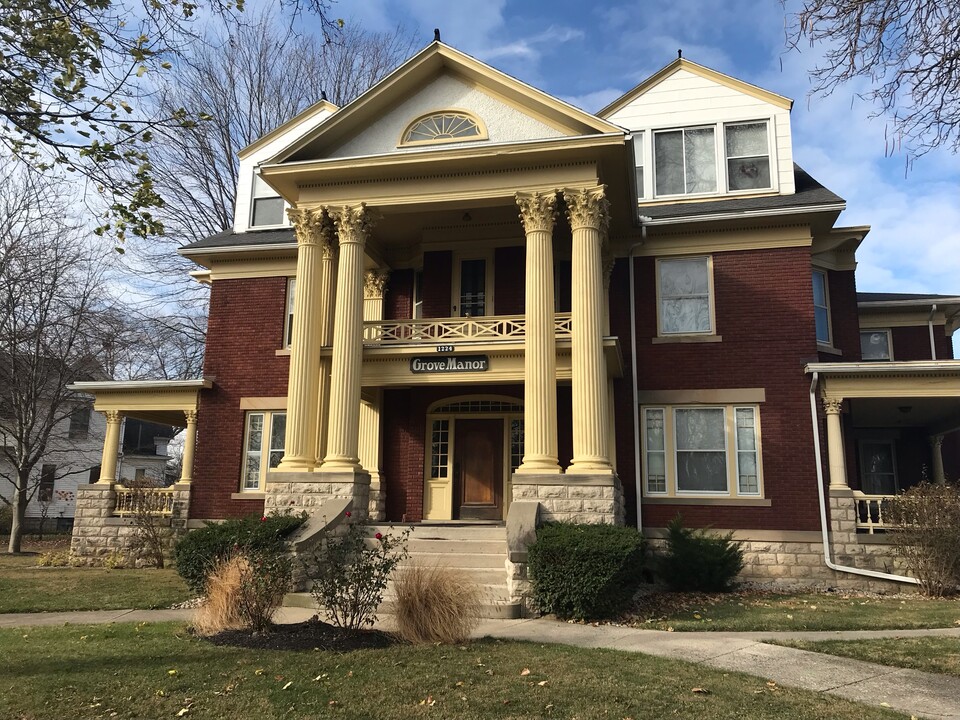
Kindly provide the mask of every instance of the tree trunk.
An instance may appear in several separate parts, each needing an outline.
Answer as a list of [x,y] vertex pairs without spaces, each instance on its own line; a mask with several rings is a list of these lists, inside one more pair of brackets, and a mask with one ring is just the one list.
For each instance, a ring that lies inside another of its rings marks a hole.
[[12,521],[8,549],[8,553],[20,553],[23,533],[23,527],[28,498],[26,481],[20,477],[19,486],[15,491],[12,506]]

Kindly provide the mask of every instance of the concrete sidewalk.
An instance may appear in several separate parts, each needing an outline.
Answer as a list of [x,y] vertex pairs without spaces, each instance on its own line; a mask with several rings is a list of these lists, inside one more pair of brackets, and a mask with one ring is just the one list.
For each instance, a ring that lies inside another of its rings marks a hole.
[[[806,640],[845,640],[932,636],[960,638],[960,628],[921,630],[818,632],[668,632],[611,625],[597,626],[562,622],[547,618],[510,620],[484,620],[476,631],[475,636],[636,652],[702,664],[719,670],[745,672],[787,686],[827,693],[869,705],[887,707],[916,717],[960,720],[960,678],[926,673],[767,644],[763,640],[791,639]],[[193,610],[118,610],[106,611],[0,615],[0,628],[122,622],[189,621]],[[315,614],[311,609],[286,607],[279,611],[276,621],[284,623],[302,622]],[[379,626],[388,631],[392,624],[391,616],[384,616]]]

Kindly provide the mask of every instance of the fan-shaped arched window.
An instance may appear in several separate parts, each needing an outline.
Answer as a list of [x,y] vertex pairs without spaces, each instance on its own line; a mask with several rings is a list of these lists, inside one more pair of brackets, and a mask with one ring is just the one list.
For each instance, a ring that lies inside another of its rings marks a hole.
[[486,132],[478,120],[465,112],[455,111],[445,111],[428,114],[416,120],[408,126],[401,139],[401,145],[453,142],[486,139]]

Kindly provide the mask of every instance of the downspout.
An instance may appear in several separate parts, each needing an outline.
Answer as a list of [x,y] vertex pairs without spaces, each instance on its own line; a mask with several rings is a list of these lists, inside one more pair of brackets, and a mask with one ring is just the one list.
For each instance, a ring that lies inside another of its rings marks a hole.
[[829,569],[839,572],[844,572],[873,578],[920,585],[916,578],[848,566],[838,565],[831,560],[831,546],[829,536],[824,482],[822,466],[822,459],[816,399],[819,375],[814,371],[810,388],[810,403],[815,455],[822,537],[825,564]]
[[651,218],[644,216],[640,216],[641,240],[631,246],[628,255],[630,319],[631,355],[633,399],[633,414],[635,469],[637,525],[638,530],[642,530],[642,476],[639,413],[638,371],[637,352],[636,321],[636,306],[634,252],[644,244],[646,237],[646,224]]
[[929,342],[930,340],[931,360],[937,360],[936,354],[935,339],[933,320],[937,310],[937,305],[935,302],[932,306],[928,320]]

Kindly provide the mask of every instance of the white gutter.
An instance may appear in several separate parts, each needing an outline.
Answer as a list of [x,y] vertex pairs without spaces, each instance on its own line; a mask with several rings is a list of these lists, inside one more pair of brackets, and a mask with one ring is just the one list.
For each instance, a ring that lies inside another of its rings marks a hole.
[[931,354],[931,358],[934,362],[937,359],[936,354],[935,340],[933,322],[934,317],[937,311],[937,304],[933,302],[928,319],[928,325],[929,337]]
[[[226,246],[208,246],[196,248],[187,247],[179,248],[176,253],[184,257],[189,257],[193,255],[233,253],[261,251],[273,251],[290,248],[297,248],[295,237],[289,241],[265,244],[236,245]],[[289,228],[292,233],[294,228]]]
[[819,373],[814,370],[810,390],[810,403],[814,445],[822,537],[825,564],[831,570],[880,579],[919,585],[919,580],[906,576],[840,565],[831,560],[831,545],[829,536],[824,482],[822,466],[822,457],[820,441],[819,424],[816,401],[816,393],[819,380]]
[[657,219],[651,218],[647,225],[656,226],[696,222],[703,222],[719,220],[803,214],[812,212],[843,211],[846,207],[846,203],[834,203],[830,204],[803,206],[792,208],[774,208],[761,210],[733,211],[709,214],[680,216]]
[[639,216],[642,240],[631,246],[628,255],[631,344],[633,404],[635,470],[637,525],[638,530],[642,530],[642,477],[640,433],[638,375],[636,325],[636,306],[635,283],[634,252],[643,245],[646,237],[646,223],[651,218],[644,216]]

